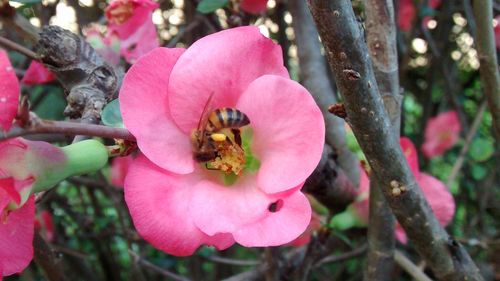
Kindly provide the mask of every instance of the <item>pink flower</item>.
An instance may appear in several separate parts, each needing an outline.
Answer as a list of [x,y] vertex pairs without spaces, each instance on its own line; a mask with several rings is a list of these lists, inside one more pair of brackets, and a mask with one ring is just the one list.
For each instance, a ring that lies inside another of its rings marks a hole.
[[96,51],[104,60],[110,64],[115,66],[120,63],[120,41],[118,37],[115,33],[110,34],[105,38],[99,29],[99,25],[93,24],[88,27],[83,29],[86,40]]
[[[125,198],[136,228],[143,237],[156,247],[170,254],[181,256],[190,255],[202,244],[213,245],[219,249],[227,248],[236,241],[244,246],[266,246],[279,245],[292,241],[304,232],[311,219],[311,208],[307,199],[299,190],[319,161],[324,143],[324,124],[321,113],[308,92],[299,84],[291,80],[283,65],[281,49],[270,40],[261,35],[256,27],[247,26],[218,32],[198,40],[188,50],[159,48],[142,57],[126,74],[120,94],[120,103],[124,124],[134,135],[143,154],[134,161],[125,179]],[[250,124],[242,128],[243,148],[248,162],[242,161],[237,152],[242,151],[228,131],[224,133],[228,141],[217,144],[229,150],[217,150],[218,157],[209,165],[218,165],[215,161],[223,162],[218,167],[226,172],[207,169],[205,164],[194,161],[193,146],[190,136],[197,128],[204,108],[211,96],[210,110],[225,107],[236,108],[249,118]],[[224,179],[232,175],[233,183],[224,183]],[[244,167],[243,171],[232,173],[234,167]],[[259,163],[251,168],[243,163]]]
[[[400,137],[400,143],[401,147],[407,159],[409,165],[426,199],[441,225],[445,226],[452,220],[455,210],[455,203],[453,197],[446,186],[442,182],[430,175],[420,172],[418,166],[418,161],[417,152],[415,147],[411,140],[405,137]],[[359,198],[354,205],[358,214],[363,221],[368,222],[369,188],[369,178],[364,170],[361,174],[359,193],[360,192]],[[396,237],[401,243],[406,244],[407,242],[407,238],[403,228],[397,223],[395,233]]]
[[152,21],[152,13],[160,5],[150,0],[113,0],[106,9],[106,16],[108,20],[108,37],[116,34],[121,41],[120,52],[128,62],[133,63],[141,56],[146,53],[159,46],[159,42],[157,36],[156,29]]
[[289,243],[287,244],[295,247],[299,247],[305,245],[309,243],[311,239],[311,235],[322,227],[321,218],[317,213],[313,211],[311,220],[306,230],[297,238]]
[[20,138],[0,142],[0,272],[5,276],[20,272],[28,265],[32,258],[33,254],[32,244],[34,227],[34,200],[30,193],[35,186],[38,178],[50,177],[47,170],[40,168],[45,167],[55,168],[60,159],[64,159],[64,154],[56,148],[47,143],[27,141]]
[[[398,8],[398,25],[401,30],[406,32],[410,30],[415,20],[416,14],[416,9],[414,5],[413,0],[400,0]],[[430,8],[435,9],[441,4],[441,0],[429,0],[428,4]],[[425,17],[423,21],[424,25],[429,21],[430,17]]]
[[55,233],[55,229],[53,220],[52,215],[48,210],[44,210],[38,215],[40,216],[35,218],[35,227],[47,241],[53,241],[54,239]]
[[44,65],[36,61],[32,61],[27,70],[21,82],[28,85],[41,84],[43,84],[51,82],[55,80],[55,78],[54,74],[47,69]]
[[267,0],[242,0],[240,6],[241,4],[241,9],[249,13],[257,15],[258,14],[265,12],[267,9]]
[[111,183],[115,186],[119,187],[123,187],[125,177],[129,169],[129,168],[133,161],[133,157],[131,156],[128,156],[124,157],[118,157],[113,159],[111,166]]
[[31,196],[27,202],[21,207],[8,212],[8,215],[4,210],[6,199],[10,198],[2,188],[5,186],[1,183],[5,180],[0,180],[0,212],[2,215],[0,223],[0,279],[4,276],[22,272],[29,264],[33,256],[33,248],[32,243],[34,231],[34,225],[33,223],[35,214],[34,201],[34,196]]
[[3,129],[5,131],[9,130],[15,117],[16,117],[18,106],[20,90],[18,81],[16,75],[10,62],[8,56],[6,52],[0,49],[0,129]]
[[441,155],[447,150],[456,144],[458,140],[461,127],[458,117],[457,111],[448,111],[440,114],[435,117],[428,120],[425,132],[425,140],[422,146],[422,151],[427,158],[430,158]]
[[495,38],[496,46],[497,49],[500,49],[500,16],[497,16],[496,18],[497,24],[494,29]]

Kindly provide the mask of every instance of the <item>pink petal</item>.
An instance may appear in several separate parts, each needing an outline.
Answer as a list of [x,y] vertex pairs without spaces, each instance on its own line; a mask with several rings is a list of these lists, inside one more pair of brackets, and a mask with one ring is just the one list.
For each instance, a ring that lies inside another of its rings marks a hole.
[[496,18],[497,24],[494,28],[495,40],[497,50],[498,49],[500,49],[500,16],[497,16]]
[[266,75],[255,80],[243,94],[238,102],[237,107],[249,117],[253,131],[252,151],[262,163],[258,172],[257,184],[265,193],[277,193],[294,187],[305,181],[318,164],[323,150],[325,129],[322,113],[307,90],[292,80],[272,75]]
[[112,163],[111,166],[111,183],[115,186],[119,187],[123,187],[125,177],[127,173],[129,168],[133,161],[133,157],[131,156],[127,156],[125,157],[120,157],[114,158]]
[[259,14],[265,12],[267,9],[267,0],[242,0],[240,6],[241,4],[241,9],[249,13],[254,14]]
[[125,199],[135,227],[141,236],[155,247],[170,254],[178,256],[185,256],[193,254],[196,249],[204,244],[210,244],[222,249],[229,247],[233,242],[231,234],[219,234],[211,238],[199,230],[194,224],[189,208],[195,185],[200,181],[200,173],[185,175],[174,174],[161,169],[156,166],[145,157],[141,155],[133,162],[125,181]]
[[29,200],[20,208],[10,212],[7,217],[5,222],[0,222],[0,276],[6,276],[23,271],[29,264],[33,256],[33,248],[32,244],[34,232],[34,217],[35,213],[34,202],[34,196],[31,196]]
[[458,140],[461,127],[457,111],[448,111],[440,114],[433,118],[430,118],[425,129],[425,140],[422,146],[422,151],[426,157],[430,158],[441,155],[447,150],[456,144]]
[[273,74],[288,77],[288,73],[283,64],[281,48],[271,40],[263,36],[255,26],[247,26],[226,30],[206,36],[193,44],[179,59],[172,72],[169,84],[169,103],[173,119],[183,132],[188,133],[197,126],[206,103],[210,95],[213,94],[211,109],[226,106],[231,107],[235,106],[240,96],[252,81],[265,74]]
[[413,2],[413,0],[400,0],[398,6],[398,24],[399,28],[403,31],[408,31],[411,29],[414,19],[416,15],[416,11]]
[[159,166],[172,172],[185,174],[193,171],[194,165],[191,146],[189,137],[181,132],[171,119],[168,107],[167,89],[170,73],[172,68],[183,51],[182,49],[174,49],[158,48],[144,56],[132,66],[125,76],[119,96],[121,111],[125,126],[136,137],[140,150],[152,161]]
[[[218,233],[232,233],[236,242],[244,246],[269,246],[280,245],[291,241],[304,232],[311,219],[311,207],[306,197],[296,189],[286,193],[270,195],[262,192],[255,184],[255,176],[247,176],[235,184],[229,187],[221,185],[213,181],[205,180],[196,185],[191,204],[190,213],[196,225],[205,233],[212,235]],[[275,207],[275,212],[270,210]]]
[[138,58],[144,55],[159,46],[159,42],[155,25],[150,21],[145,23],[130,36],[122,41],[120,47],[120,54],[124,57],[126,61],[132,64],[136,62]]
[[418,156],[417,151],[414,144],[413,143],[409,138],[405,137],[401,137],[400,140],[400,145],[402,150],[411,169],[414,175],[417,175],[419,172]]
[[7,131],[9,130],[16,115],[18,106],[20,92],[19,83],[17,79],[16,75],[10,62],[8,56],[6,52],[0,49],[0,129]]
[[55,80],[55,78],[54,74],[47,69],[44,65],[36,61],[32,61],[27,70],[21,82],[28,85],[41,84],[43,84],[51,82]]
[[320,217],[317,213],[313,211],[311,221],[308,226],[304,233],[303,233],[296,239],[290,242],[288,245],[299,247],[307,244],[310,242],[312,234],[316,231],[320,229],[322,225],[321,226],[321,221]]
[[126,39],[138,30],[144,24],[148,22],[152,22],[152,12],[160,6],[152,0],[114,0],[110,4],[106,9],[106,16],[109,22],[108,27],[111,33],[116,32],[120,39]]
[[[10,177],[8,178],[4,178],[0,179],[0,191],[3,191],[4,195],[0,195],[7,199],[8,199],[7,202],[12,201],[16,204],[18,205],[21,203],[21,199],[20,195],[16,189],[15,187],[15,183],[14,178]],[[4,204],[0,204],[0,212],[1,214],[1,212],[5,206],[1,206]]]
[[444,226],[451,222],[455,212],[455,204],[454,199],[452,195],[449,191],[445,184],[436,178],[432,176],[422,172],[417,180],[426,198],[437,218],[440,223]]
[[[417,182],[421,188],[424,195],[435,215],[442,226],[446,226],[453,218],[455,211],[455,204],[453,196],[443,182],[425,173],[421,173],[417,178]],[[399,224],[396,227],[396,237],[401,243],[406,244],[407,242],[407,238],[405,232]]]

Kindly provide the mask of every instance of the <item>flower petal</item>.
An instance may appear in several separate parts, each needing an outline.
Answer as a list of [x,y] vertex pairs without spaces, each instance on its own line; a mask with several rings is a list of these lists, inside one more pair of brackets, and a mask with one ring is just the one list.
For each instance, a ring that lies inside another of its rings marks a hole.
[[254,14],[258,14],[266,11],[267,7],[267,0],[242,0],[241,3],[241,9],[249,13]]
[[54,74],[47,69],[44,65],[36,61],[32,61],[29,66],[24,76],[21,81],[23,83],[27,85],[42,84],[50,82],[55,80],[55,78]]
[[179,59],[172,72],[169,84],[169,103],[173,119],[183,132],[188,133],[197,126],[206,103],[210,95],[214,94],[211,106],[215,108],[226,106],[233,107],[236,103],[239,97],[252,81],[265,74],[273,74],[288,77],[287,71],[283,64],[281,48],[272,41],[262,35],[257,27],[251,26],[246,26],[226,30],[207,36],[195,42]]
[[184,174],[192,172],[194,168],[194,163],[192,155],[192,150],[189,137],[182,133],[172,121],[167,104],[168,100],[167,93],[168,79],[172,68],[183,51],[182,49],[175,49],[157,48],[144,56],[132,66],[125,76],[119,97],[121,111],[125,126],[136,137],[139,148],[146,156],[157,165],[172,172]]
[[409,138],[405,137],[401,137],[400,140],[400,144],[401,148],[410,167],[414,175],[418,175],[420,173],[419,171],[418,156],[417,151],[414,144],[413,143]]
[[155,48],[159,46],[159,42],[155,25],[151,22],[146,22],[133,34],[126,39],[121,42],[120,51],[121,55],[125,58],[126,61],[132,64],[136,62],[138,58],[149,52]]
[[307,227],[311,218],[311,207],[306,197],[297,188],[289,192],[271,195],[263,193],[255,184],[255,176],[247,176],[234,185],[228,187],[219,185],[213,181],[203,181],[196,185],[191,203],[190,212],[195,224],[204,232],[210,235],[218,233],[232,233],[236,241],[244,246],[271,246],[285,244],[298,237]]
[[423,154],[428,158],[430,158],[441,155],[455,144],[458,140],[461,127],[457,111],[448,111],[440,114],[428,120],[425,130],[425,141],[422,147]]
[[324,144],[325,127],[322,114],[320,110],[307,90],[294,81],[273,75],[266,75],[255,80],[247,89],[238,102],[237,107],[249,117],[253,131],[252,151],[261,162],[258,174],[258,186],[266,193],[280,192],[295,187],[305,180],[312,172],[319,162]]
[[[417,178],[417,182],[421,188],[424,195],[431,208],[441,225],[445,226],[450,223],[454,215],[455,209],[455,203],[452,195],[444,183],[432,176],[425,173],[421,173]],[[401,226],[397,223],[396,228],[396,237],[401,243],[406,244],[407,242],[407,238],[405,233]]]
[[0,277],[18,273],[25,269],[29,264],[33,256],[33,248],[32,244],[34,232],[34,218],[35,214],[34,201],[34,196],[31,196],[29,200],[20,208],[10,212],[7,217],[6,223],[0,222]]
[[109,23],[108,27],[111,33],[115,32],[121,39],[126,39],[134,33],[144,24],[152,21],[152,12],[160,5],[150,0],[113,0],[106,9],[105,13]]
[[9,60],[8,56],[6,52],[0,49],[0,129],[3,129],[5,131],[9,130],[16,115],[18,106],[20,92],[19,83],[13,68]]
[[222,249],[229,247],[233,241],[232,236],[228,234],[220,234],[211,238],[199,230],[194,224],[189,211],[189,206],[194,189],[194,185],[200,180],[199,173],[195,173],[187,175],[179,175],[168,172],[156,166],[141,154],[133,163],[125,180],[125,199],[134,223],[135,227],[141,236],[155,247],[170,254],[178,256],[185,256],[193,254],[202,244],[210,244]]

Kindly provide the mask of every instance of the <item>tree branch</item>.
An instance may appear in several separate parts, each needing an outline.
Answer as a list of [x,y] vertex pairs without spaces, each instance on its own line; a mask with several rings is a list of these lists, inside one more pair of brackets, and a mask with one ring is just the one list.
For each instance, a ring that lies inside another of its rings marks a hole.
[[[393,0],[365,0],[367,44],[369,52],[373,61],[374,73],[383,102],[390,119],[394,136],[399,138],[400,122],[400,111],[402,98],[399,92],[398,63],[396,43],[396,29]],[[364,274],[364,280],[389,280],[394,267],[395,227],[395,219],[383,196],[381,188],[382,184],[372,174],[370,182],[370,196],[369,205],[368,244],[367,264]]]
[[477,26],[476,33],[476,46],[480,63],[480,74],[484,93],[487,99],[492,116],[492,120],[494,132],[497,141],[500,141],[500,75],[498,65],[496,49],[492,23],[493,18],[492,9],[492,0],[473,0],[473,12]]
[[328,112],[328,108],[331,104],[338,103],[330,81],[326,63],[324,57],[321,53],[321,48],[316,27],[304,0],[291,0],[288,2],[289,10],[293,18],[292,24],[294,29],[295,39],[299,61],[301,82],[309,91],[321,109],[325,120],[326,130],[326,142],[333,148],[335,153],[338,157],[336,161],[340,167],[356,187],[359,181],[359,167],[357,157],[348,149],[345,139],[344,120],[333,115]]
[[396,250],[395,253],[394,258],[397,264],[411,276],[417,281],[432,281],[425,273],[410,260],[400,251]]
[[371,167],[381,186],[385,197],[393,212],[420,254],[428,263],[437,277],[441,280],[483,280],[477,268],[463,247],[449,236],[437,220],[425,199],[407,163],[399,145],[399,141],[392,132],[390,121],[382,102],[360,26],[356,20],[350,0],[309,0],[310,9],[317,26],[340,91],[344,98],[348,121]]
[[0,46],[4,46],[4,47],[12,50],[24,55],[33,60],[37,60],[38,61],[40,59],[35,52],[31,51],[31,50],[8,39],[3,37],[0,37]]
[[129,133],[126,129],[109,127],[107,126],[63,121],[62,121],[42,120],[26,128],[14,126],[7,132],[0,135],[0,141],[11,138],[28,135],[49,133],[50,134],[79,135],[93,136],[98,137],[122,139],[131,141],[135,141],[135,137]]

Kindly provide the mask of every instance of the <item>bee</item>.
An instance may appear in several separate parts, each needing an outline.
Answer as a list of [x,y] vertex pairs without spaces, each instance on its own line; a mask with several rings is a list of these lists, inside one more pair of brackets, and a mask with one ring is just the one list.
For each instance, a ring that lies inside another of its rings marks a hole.
[[232,146],[233,142],[225,133],[221,132],[224,129],[229,129],[233,135],[234,141],[240,150],[241,148],[241,139],[240,128],[250,123],[249,118],[244,113],[237,109],[228,107],[220,108],[207,112],[212,96],[211,94],[203,110],[196,130],[194,130],[191,137],[194,153],[195,160],[199,162],[205,162],[213,160],[219,156],[219,148],[224,141],[227,145]]

